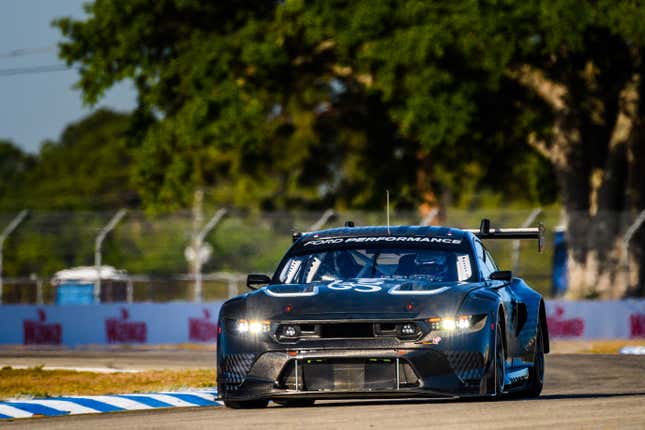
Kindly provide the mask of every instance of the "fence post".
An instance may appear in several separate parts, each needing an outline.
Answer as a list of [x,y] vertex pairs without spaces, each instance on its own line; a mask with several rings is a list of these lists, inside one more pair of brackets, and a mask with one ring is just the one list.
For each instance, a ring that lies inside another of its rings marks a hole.
[[[520,247],[520,240],[514,240],[512,246],[513,246],[512,253],[512,267],[513,273],[519,272]],[[542,212],[542,208],[535,208],[525,220],[521,227],[525,228],[529,227]]]
[[4,230],[0,235],[0,304],[2,304],[3,298],[3,251],[4,243],[6,239],[18,226],[24,219],[27,216],[28,212],[27,210],[22,210],[10,223]]
[[97,279],[94,285],[94,299],[95,303],[100,303],[101,281],[102,248],[102,243],[109,232],[115,228],[115,227],[126,214],[128,210],[124,209],[120,209],[105,226],[101,230],[95,240],[95,267]]
[[332,209],[327,209],[316,222],[309,227],[310,232],[311,231],[317,231],[321,229],[330,219],[336,216],[336,212]]
[[205,226],[195,234],[194,233],[192,242],[193,272],[195,282],[194,287],[194,301],[198,303],[203,302],[202,272],[201,269],[205,259],[202,253],[203,243],[206,236],[222,219],[226,215],[227,210],[221,207],[213,216]]
[[645,220],[645,209],[639,213],[639,214],[633,223],[629,227],[626,231],[623,240],[623,247],[622,264],[625,277],[626,288],[629,288],[630,279],[629,268],[629,243],[635,234],[639,229]]

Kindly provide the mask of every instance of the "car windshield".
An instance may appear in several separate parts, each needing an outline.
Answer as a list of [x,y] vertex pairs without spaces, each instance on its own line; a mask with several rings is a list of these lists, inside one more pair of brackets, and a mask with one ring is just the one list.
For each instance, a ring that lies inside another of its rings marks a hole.
[[430,282],[450,282],[471,280],[473,273],[470,256],[462,250],[393,248],[359,248],[357,249],[331,249],[323,251],[293,255],[287,259],[279,271],[279,282],[285,284],[301,284],[315,282],[321,282],[359,278],[377,278],[400,277],[423,279]]

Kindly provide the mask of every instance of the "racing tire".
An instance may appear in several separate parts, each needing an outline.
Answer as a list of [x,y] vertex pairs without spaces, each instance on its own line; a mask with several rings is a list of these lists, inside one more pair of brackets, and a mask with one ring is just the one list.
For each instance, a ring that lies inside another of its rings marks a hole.
[[274,402],[280,405],[288,407],[309,407],[314,405],[315,401],[315,399],[295,399],[289,400],[281,399],[279,400],[274,400]]
[[524,398],[536,398],[540,396],[543,387],[544,373],[544,345],[541,325],[538,324],[536,336],[536,344],[533,367],[529,368],[529,380],[527,388],[517,393],[517,397]]
[[495,377],[496,399],[502,396],[504,390],[505,374],[505,356],[504,343],[503,339],[504,333],[502,327],[498,322],[496,329],[496,342],[495,365]]
[[499,322],[496,324],[494,344],[495,346],[493,359],[490,363],[486,383],[489,398],[498,399],[502,396],[504,387],[505,373],[505,354],[503,336],[503,330],[502,326]]
[[242,401],[236,401],[224,400],[225,406],[234,409],[257,409],[264,408],[268,406],[268,399],[256,399],[258,400]]

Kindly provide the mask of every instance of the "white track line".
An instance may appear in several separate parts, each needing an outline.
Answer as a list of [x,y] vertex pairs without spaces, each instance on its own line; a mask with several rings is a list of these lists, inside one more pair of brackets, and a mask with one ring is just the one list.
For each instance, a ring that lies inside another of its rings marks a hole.
[[[55,366],[45,366],[41,369],[45,371],[57,370],[61,370],[81,372],[103,373],[107,374],[116,373],[138,373],[142,371],[137,369],[122,369],[103,367],[77,367]],[[9,366],[13,369],[30,369],[34,366],[19,365]]]

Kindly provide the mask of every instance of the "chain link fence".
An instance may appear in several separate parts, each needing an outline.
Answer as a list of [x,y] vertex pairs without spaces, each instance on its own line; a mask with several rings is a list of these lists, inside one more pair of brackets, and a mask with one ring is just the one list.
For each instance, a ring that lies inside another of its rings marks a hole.
[[[312,227],[328,228],[342,225],[349,219],[357,225],[385,225],[386,212],[330,211],[308,212],[253,212],[231,211],[205,235],[201,250],[191,249],[195,236],[202,226],[195,222],[195,212],[187,211],[153,216],[139,211],[129,211],[106,237],[100,248],[102,263],[127,272],[132,284],[132,300],[157,302],[195,299],[195,258],[201,258],[202,299],[206,301],[222,299],[243,292],[245,273],[271,273],[290,244],[292,231],[309,231]],[[57,292],[51,281],[57,271],[80,266],[95,266],[96,238],[114,215],[115,212],[30,212],[21,224],[5,239],[3,247],[3,303],[54,303]],[[514,227],[541,222],[547,227],[544,253],[538,253],[535,241],[524,241],[518,245],[510,241],[489,241],[487,245],[501,269],[514,269],[515,275],[523,277],[532,287],[546,295],[550,296],[553,259],[553,233],[561,221],[559,209],[467,210],[448,208],[441,218],[432,214],[423,218],[416,212],[391,212],[390,219],[391,225],[416,225],[428,223],[467,228],[478,228],[482,218],[490,218],[493,227]],[[0,230],[10,223],[16,214],[0,214]],[[200,218],[205,224],[218,208],[204,210]]]

